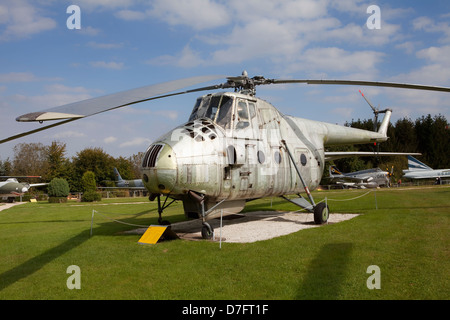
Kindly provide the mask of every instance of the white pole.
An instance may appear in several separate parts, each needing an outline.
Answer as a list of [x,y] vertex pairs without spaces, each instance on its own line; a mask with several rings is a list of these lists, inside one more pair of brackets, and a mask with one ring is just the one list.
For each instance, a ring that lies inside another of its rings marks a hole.
[[375,188],[375,198],[376,210],[378,210],[377,201],[376,193],[377,191]]
[[221,209],[221,213],[220,226],[220,248],[221,250],[222,238],[222,221],[223,213],[223,209]]
[[95,210],[92,210],[92,216],[91,223],[90,236],[92,236],[93,222]]

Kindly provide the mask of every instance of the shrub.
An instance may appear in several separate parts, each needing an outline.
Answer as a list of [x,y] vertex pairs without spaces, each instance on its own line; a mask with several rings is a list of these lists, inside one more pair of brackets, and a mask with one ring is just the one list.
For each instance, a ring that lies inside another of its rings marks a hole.
[[55,203],[66,202],[67,200],[67,196],[69,195],[70,191],[69,185],[67,181],[65,179],[59,178],[55,178],[49,183],[48,188],[49,202],[51,203]]
[[101,193],[96,192],[96,184],[95,175],[94,173],[90,171],[86,171],[83,175],[82,180],[82,184],[84,192],[83,193],[81,199],[82,202],[86,202],[101,201]]
[[82,202],[86,202],[101,201],[101,194],[93,190],[90,190],[83,193],[81,199]]

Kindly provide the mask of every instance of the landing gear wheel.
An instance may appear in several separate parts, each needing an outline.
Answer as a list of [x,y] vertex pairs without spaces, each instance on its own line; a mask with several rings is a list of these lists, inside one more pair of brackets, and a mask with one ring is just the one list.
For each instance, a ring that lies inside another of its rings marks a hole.
[[329,209],[327,205],[325,203],[321,202],[314,208],[314,220],[315,224],[321,224],[326,223],[329,217]]
[[203,223],[202,230],[201,229],[202,238],[208,240],[212,239],[214,232],[214,230],[212,226],[207,223]]
[[168,226],[172,224],[167,220],[162,220],[162,218],[159,218],[158,221],[159,224],[162,225],[166,225]]

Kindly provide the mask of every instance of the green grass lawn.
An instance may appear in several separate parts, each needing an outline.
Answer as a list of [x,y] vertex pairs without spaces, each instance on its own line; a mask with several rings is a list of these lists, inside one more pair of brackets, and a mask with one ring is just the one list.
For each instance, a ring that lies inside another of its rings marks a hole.
[[[368,190],[334,191],[317,191],[313,193],[317,202],[326,196],[332,213],[362,213],[358,217],[339,223],[304,230],[274,239],[246,244],[223,243],[221,250],[215,242],[178,240],[161,242],[155,245],[141,245],[137,243],[141,236],[120,233],[137,227],[117,223],[109,219],[116,219],[135,225],[157,224],[156,202],[150,203],[146,198],[110,199],[92,204],[72,202],[65,204],[27,203],[0,212],[0,299],[242,299],[450,299],[450,293],[450,187],[382,189],[371,193],[352,201],[334,201],[352,198],[365,194]],[[278,197],[249,202],[244,211],[265,210],[298,210],[295,206]],[[78,265],[81,271],[81,289],[68,290],[66,281],[72,275],[66,272],[70,265]],[[366,283],[370,275],[366,269],[373,264],[380,268],[381,289],[368,290]],[[182,206],[180,202],[168,208],[164,217],[173,222],[183,220]],[[90,237],[92,209],[101,212],[94,217],[93,233]]]

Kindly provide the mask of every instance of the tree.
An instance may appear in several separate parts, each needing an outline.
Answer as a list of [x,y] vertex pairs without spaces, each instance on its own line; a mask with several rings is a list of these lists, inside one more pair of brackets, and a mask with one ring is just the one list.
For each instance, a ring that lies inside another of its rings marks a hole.
[[133,177],[131,177],[135,179],[137,178],[141,178],[142,174],[141,173],[141,168],[143,159],[145,155],[145,152],[140,152],[137,154],[133,154],[129,159],[132,165],[133,171]]
[[91,171],[87,171],[83,174],[82,179],[83,192],[90,191],[95,191],[96,189],[96,185],[95,174]]
[[90,171],[86,171],[83,175],[82,180],[83,191],[84,191],[82,196],[81,201],[85,202],[100,201],[101,199],[101,194],[97,193],[96,190],[96,184],[95,175],[94,173]]
[[8,176],[12,174],[12,164],[8,157],[5,161],[0,160],[0,175],[3,176]]
[[66,149],[66,144],[55,141],[53,141],[51,145],[47,148],[47,152],[48,170],[46,178],[50,180],[54,178],[68,178],[68,161],[65,157]]
[[73,167],[73,182],[76,190],[82,191],[82,185],[78,182],[80,182],[83,175],[85,171],[91,171],[95,174],[96,184],[104,180],[114,180],[113,165],[113,158],[109,155],[104,152],[101,148],[87,148],[75,154],[77,155],[72,159]]
[[66,202],[67,200],[67,196],[69,195],[70,191],[69,185],[67,181],[65,179],[59,178],[56,178],[52,179],[48,186],[48,188],[49,202],[53,203],[58,202]]
[[41,143],[22,143],[14,146],[13,174],[18,176],[37,175],[45,176],[47,172],[48,168],[46,147]]

